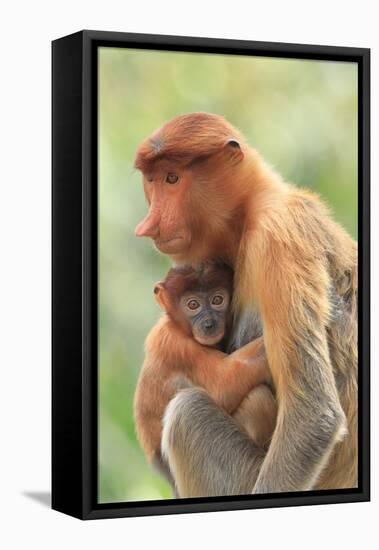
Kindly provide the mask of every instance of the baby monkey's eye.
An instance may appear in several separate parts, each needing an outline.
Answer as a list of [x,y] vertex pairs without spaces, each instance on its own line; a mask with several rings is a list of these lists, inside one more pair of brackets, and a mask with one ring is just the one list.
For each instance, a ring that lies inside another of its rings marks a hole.
[[222,304],[224,300],[223,296],[221,295],[215,295],[212,300],[212,305],[217,305],[217,306]]
[[187,307],[191,310],[195,310],[199,308],[200,306],[200,304],[197,300],[193,299],[192,299],[187,302]]
[[170,184],[174,184],[178,182],[179,178],[175,173],[168,173],[166,177],[166,182]]

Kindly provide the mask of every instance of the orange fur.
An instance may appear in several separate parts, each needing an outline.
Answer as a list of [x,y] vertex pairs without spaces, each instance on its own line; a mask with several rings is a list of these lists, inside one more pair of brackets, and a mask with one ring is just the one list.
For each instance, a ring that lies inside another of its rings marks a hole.
[[[229,413],[233,412],[252,388],[259,384],[270,380],[270,375],[266,364],[262,339],[257,339],[244,349],[244,355],[240,351],[237,360],[232,353],[228,356],[220,351],[198,344],[191,335],[184,329],[178,313],[172,310],[179,308],[170,299],[168,293],[161,298],[165,290],[161,286],[158,298],[159,303],[171,314],[165,314],[153,328],[147,338],[145,345],[145,359],[136,390],[134,407],[137,435],[148,458],[152,460],[160,450],[162,419],[166,406],[185,380],[205,389],[214,400]],[[176,279],[181,278],[176,274]]]
[[[145,192],[150,206],[149,214],[136,230],[136,235],[152,237],[159,251],[169,255],[175,264],[190,263],[194,265],[211,258],[217,258],[232,266],[235,272],[235,284],[233,306],[236,315],[247,308],[258,310],[263,322],[265,348],[279,404],[278,423],[261,474],[266,477],[275,469],[281,451],[289,452],[291,438],[297,438],[285,426],[288,411],[298,402],[307,411],[312,407],[307,384],[302,380],[312,373],[305,370],[302,360],[304,354],[317,365],[317,381],[325,403],[332,407],[338,421],[335,438],[331,443],[333,451],[327,464],[322,459],[310,474],[307,485],[333,488],[355,485],[357,473],[357,344],[356,305],[352,306],[346,331],[335,327],[330,297],[331,289],[344,300],[346,296],[357,296],[357,244],[331,218],[326,207],[315,194],[294,187],[286,182],[268,166],[257,151],[247,145],[239,133],[220,116],[201,113],[174,118],[142,144],[137,152],[136,167],[143,171]],[[203,350],[192,354],[195,363],[203,360],[204,371],[214,368],[222,357],[215,350]],[[168,342],[169,337],[160,323],[156,329],[148,353],[160,342]],[[171,187],[166,184],[164,178],[167,171],[179,174],[179,185]],[[348,436],[339,443],[337,435],[343,432],[343,414],[339,410],[341,404],[347,421]],[[347,289],[342,286],[347,273],[349,278]],[[230,138],[239,143],[239,148],[229,144]],[[161,344],[158,352],[162,354],[167,344]],[[301,426],[301,415],[297,414],[299,430]],[[170,368],[181,363],[170,361]],[[150,358],[146,368],[152,368]],[[344,383],[337,383],[341,376]]]

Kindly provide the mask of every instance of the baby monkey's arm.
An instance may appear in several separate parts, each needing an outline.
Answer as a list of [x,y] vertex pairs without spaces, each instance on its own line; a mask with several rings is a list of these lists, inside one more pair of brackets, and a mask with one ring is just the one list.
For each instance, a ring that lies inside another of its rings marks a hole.
[[223,407],[230,415],[236,410],[246,395],[257,385],[271,382],[271,375],[266,360],[262,338],[258,338],[230,355],[224,354],[216,350],[201,346],[193,340],[193,348],[190,377],[195,384],[204,388],[218,405]]

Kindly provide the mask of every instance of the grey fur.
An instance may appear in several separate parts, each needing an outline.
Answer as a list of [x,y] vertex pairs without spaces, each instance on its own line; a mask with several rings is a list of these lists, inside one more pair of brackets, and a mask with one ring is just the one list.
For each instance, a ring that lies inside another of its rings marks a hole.
[[[334,378],[323,374],[329,369],[320,369],[320,363],[312,343],[309,340],[309,351],[298,347],[299,360],[303,367],[297,381],[300,392],[293,396],[291,402],[286,402],[286,411],[278,425],[275,435],[275,444],[270,446],[269,453],[271,457],[271,463],[276,462],[275,478],[270,470],[268,473],[263,465],[253,493],[268,493],[273,492],[307,490],[311,488],[325,464],[324,457],[328,456],[335,441],[339,439],[345,431],[346,419],[338,398]],[[288,446],[288,438],[282,435],[287,433],[295,434],[296,439]],[[274,458],[280,456],[280,461]]]
[[[198,387],[181,391],[169,404],[163,423],[162,452],[175,476],[179,494],[187,496],[206,496],[244,494],[251,493],[265,454],[264,450],[258,447],[239,427],[236,422],[212,401],[205,391]],[[211,462],[203,458],[212,456]],[[192,480],[189,489],[188,478]],[[192,482],[196,478],[195,485]]]
[[[347,386],[350,390],[350,400],[357,394],[356,370],[352,365],[357,362],[356,349],[357,321],[357,298],[352,281],[352,275],[348,270],[329,290],[330,311],[326,326],[322,325],[318,313],[305,302],[301,311],[302,321],[298,335],[294,334],[294,341],[301,341],[301,345],[293,350],[298,354],[297,361],[303,367],[296,371],[296,390],[288,395],[285,403],[280,403],[276,429],[265,458],[265,450],[254,443],[232,418],[214,404],[203,390],[194,388],[180,392],[169,405],[164,424],[163,449],[175,478],[182,496],[199,496],[296,491],[314,488],[328,462],[335,445],[346,434],[346,419],[339,397]],[[229,354],[262,334],[262,324],[258,312],[246,310],[235,319],[231,336],[227,346]],[[295,319],[288,319],[292,326],[299,326]],[[338,370],[329,366],[338,365]]]
[[173,496],[176,498],[179,496],[176,487],[174,478],[167,463],[163,458],[160,453],[155,453],[152,460],[152,464],[161,475],[168,481],[171,486],[173,492]]
[[227,353],[231,353],[244,345],[261,336],[263,333],[261,317],[257,311],[250,311],[245,309],[243,313],[235,317],[230,339],[227,346]]
[[[304,307],[304,315],[309,321],[309,326],[315,328],[303,340],[303,346],[298,348],[299,363],[303,365],[298,383],[300,393],[292,397],[292,402],[286,404],[286,414],[279,419],[275,444],[270,446],[268,452],[281,458],[265,462],[277,465],[275,475],[265,471],[263,464],[266,451],[254,443],[230,416],[216,406],[203,390],[195,388],[181,392],[170,404],[164,426],[165,454],[172,469],[179,488],[182,480],[184,494],[188,497],[188,491],[195,490],[194,496],[239,494],[305,490],[313,487],[327,461],[334,444],[345,434],[345,416],[339,401],[335,379],[327,366],[330,360],[329,349],[324,349],[323,341],[318,337],[317,314]],[[259,315],[255,312],[246,312],[235,321],[233,334],[228,347],[229,352],[236,349],[263,333]],[[330,330],[343,332],[347,324],[354,322],[354,315],[349,314],[351,304],[335,292],[331,305]],[[295,433],[297,438],[288,445],[283,433]],[[340,334],[342,341],[346,341],[344,334]],[[330,353],[333,362],[333,348]]]

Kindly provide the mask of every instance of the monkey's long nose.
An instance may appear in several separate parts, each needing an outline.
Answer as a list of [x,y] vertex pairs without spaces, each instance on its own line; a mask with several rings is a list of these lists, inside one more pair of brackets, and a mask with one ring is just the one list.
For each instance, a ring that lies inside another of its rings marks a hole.
[[136,226],[135,231],[135,237],[147,237],[154,238],[159,235],[159,231],[160,215],[154,212],[149,212],[147,216]]

